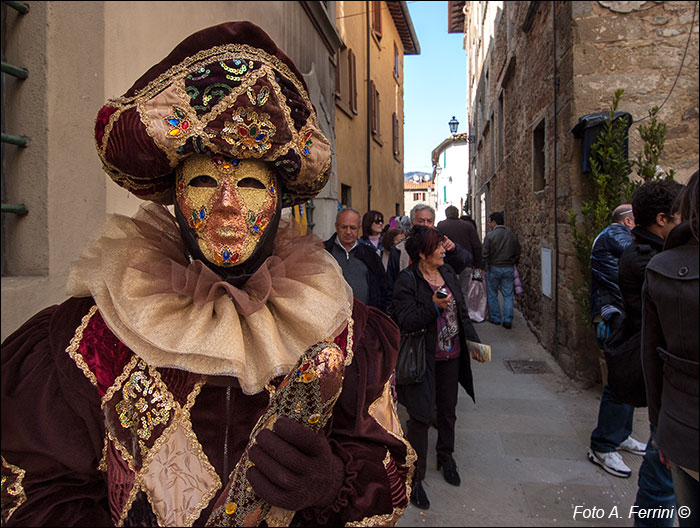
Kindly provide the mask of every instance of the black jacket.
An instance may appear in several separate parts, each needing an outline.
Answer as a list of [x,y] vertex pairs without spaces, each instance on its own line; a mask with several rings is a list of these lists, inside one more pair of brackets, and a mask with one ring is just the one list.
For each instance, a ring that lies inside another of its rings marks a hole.
[[[426,338],[427,374],[421,383],[396,386],[400,402],[411,406],[411,415],[430,424],[432,411],[429,395],[434,394],[435,353],[437,348],[437,312],[432,300],[433,291],[417,267],[417,263],[413,263],[400,273],[395,284],[392,301],[393,316],[402,332],[415,332],[427,327]],[[481,342],[470,320],[465,300],[462,294],[458,277],[449,265],[445,264],[438,269],[456,301],[459,319],[459,335],[461,351],[459,361],[459,382],[475,402],[471,367],[471,358],[466,345],[467,340]]]
[[625,225],[617,223],[607,227],[598,235],[593,244],[590,256],[591,273],[590,278],[590,314],[591,320],[599,316],[604,305],[614,305],[622,310],[622,299],[617,281],[618,273],[618,263],[623,251],[633,240],[631,230]]
[[650,423],[657,427],[655,441],[663,453],[672,461],[691,470],[698,471],[699,382],[698,367],[700,345],[698,328],[699,314],[699,270],[698,241],[691,233],[688,223],[684,222],[675,227],[667,237],[664,251],[653,258],[648,264],[643,292],[642,356]]
[[[358,241],[357,246],[353,249],[353,253],[357,259],[361,261],[368,267],[368,277],[369,299],[367,304],[386,312],[388,306],[391,300],[390,292],[387,284],[386,275],[381,259],[374,250],[365,244]],[[329,239],[325,241],[325,249],[332,254],[332,249],[336,242],[337,234],[333,234]]]
[[472,224],[466,221],[455,218],[448,218],[437,223],[437,229],[455,243],[461,246],[471,253],[473,258],[472,262],[472,266],[479,269],[483,268],[482,257],[482,244],[476,231]]
[[644,281],[646,268],[650,260],[663,249],[664,240],[660,237],[643,228],[638,226],[631,231],[634,238],[633,243],[626,247],[620,257],[618,267],[618,283],[623,302],[625,314],[625,333],[629,336],[641,330],[642,320],[642,289]]

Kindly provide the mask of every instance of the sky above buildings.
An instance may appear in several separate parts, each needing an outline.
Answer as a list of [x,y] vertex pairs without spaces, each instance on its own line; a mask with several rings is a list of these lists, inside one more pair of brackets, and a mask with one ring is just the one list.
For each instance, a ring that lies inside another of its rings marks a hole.
[[420,55],[404,55],[404,172],[420,171],[432,173],[431,153],[441,142],[450,136],[448,123],[454,115],[459,122],[458,133],[467,132],[466,99],[466,55],[462,46],[463,34],[448,34],[447,1],[407,1],[408,7],[421,50]]

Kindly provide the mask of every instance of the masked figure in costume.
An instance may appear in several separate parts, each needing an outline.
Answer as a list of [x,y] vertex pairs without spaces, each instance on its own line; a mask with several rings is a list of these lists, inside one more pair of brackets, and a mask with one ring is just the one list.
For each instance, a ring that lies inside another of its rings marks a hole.
[[96,145],[104,167],[113,180],[147,202],[132,219],[114,214],[72,268],[68,288],[71,299],[37,313],[2,344],[2,515],[3,525],[173,526],[294,525],[394,525],[406,507],[415,454],[403,437],[390,394],[389,381],[398,350],[399,330],[383,313],[355,301],[340,269],[315,235],[301,237],[280,219],[282,208],[312,198],[327,183],[331,147],[317,126],[316,115],[300,72],[260,28],[245,21],[209,27],[185,39],[162,61],[146,72],[122,97],[108,102],[96,116]]

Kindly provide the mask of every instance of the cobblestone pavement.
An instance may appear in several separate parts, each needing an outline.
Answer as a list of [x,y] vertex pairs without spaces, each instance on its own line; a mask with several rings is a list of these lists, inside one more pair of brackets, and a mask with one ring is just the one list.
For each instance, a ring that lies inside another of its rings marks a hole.
[[[610,475],[587,460],[586,454],[591,432],[595,427],[602,386],[585,387],[570,380],[538,342],[517,310],[511,330],[485,322],[474,325],[483,342],[492,344],[492,362],[483,364],[472,362],[476,397],[475,405],[460,387],[457,415],[455,459],[463,482],[459,488],[447,484],[437,469],[434,449],[437,432],[431,427],[428,466],[424,487],[431,503],[430,510],[421,510],[410,504],[397,526],[633,526],[633,520],[628,516],[636,495],[638,470],[643,458],[623,451],[622,458],[633,471],[631,478],[623,479]],[[549,373],[513,373],[504,360],[513,360],[545,361]],[[635,410],[634,437],[643,442],[647,441],[649,432],[647,412],[646,408]],[[404,407],[399,404],[399,415],[404,426],[407,415]],[[603,518],[584,518],[584,514],[598,516]],[[573,518],[576,505],[581,513]]]

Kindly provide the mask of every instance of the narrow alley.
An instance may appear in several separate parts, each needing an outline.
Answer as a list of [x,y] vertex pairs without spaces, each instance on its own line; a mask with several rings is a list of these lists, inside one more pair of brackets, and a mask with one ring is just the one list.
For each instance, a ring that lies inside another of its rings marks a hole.
[[[588,461],[585,456],[591,433],[595,426],[602,386],[576,386],[538,342],[518,310],[511,331],[485,322],[474,325],[483,342],[492,345],[492,362],[481,364],[472,361],[476,399],[476,406],[461,388],[457,410],[455,457],[462,481],[460,488],[447,484],[436,468],[435,451],[436,429],[430,428],[428,468],[424,486],[431,503],[430,509],[423,511],[410,504],[397,526],[633,526],[629,511],[635,500],[638,470],[643,458],[629,453],[621,453],[625,463],[634,471],[629,479],[613,477]],[[524,360],[544,363],[545,373],[515,373],[506,365],[506,360]],[[646,409],[636,409],[633,435],[641,441],[648,440],[648,423]],[[584,518],[594,506],[599,519]],[[399,415],[404,425],[407,416],[405,409],[399,405]],[[574,519],[574,508],[578,505],[581,513]]]

